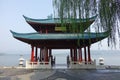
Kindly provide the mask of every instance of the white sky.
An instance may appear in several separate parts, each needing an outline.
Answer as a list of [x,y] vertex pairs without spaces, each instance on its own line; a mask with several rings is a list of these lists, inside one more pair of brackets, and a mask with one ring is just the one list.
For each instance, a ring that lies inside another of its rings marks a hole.
[[[0,0],[0,53],[4,53],[19,52],[30,51],[31,49],[30,45],[27,44],[17,40],[16,39],[12,37],[12,35],[9,30],[12,30],[19,33],[35,32],[34,29],[32,29],[30,25],[28,25],[22,15],[24,15],[28,17],[41,19],[43,18],[47,18],[47,16],[53,13],[53,11],[52,0]],[[105,50],[111,49],[107,47],[107,42],[102,41],[104,45],[98,47],[98,44],[93,44],[91,48],[95,50],[100,50],[98,49]]]

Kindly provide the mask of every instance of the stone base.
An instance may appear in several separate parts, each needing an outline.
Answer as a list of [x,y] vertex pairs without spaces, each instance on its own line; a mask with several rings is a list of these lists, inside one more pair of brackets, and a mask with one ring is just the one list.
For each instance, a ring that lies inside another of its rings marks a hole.
[[96,69],[96,61],[94,60],[95,61],[87,62],[83,61],[81,62],[77,61],[77,62],[70,61],[69,68],[70,69]]
[[48,62],[34,62],[26,61],[26,69],[51,69],[52,67],[51,66],[51,62],[50,61]]
[[96,65],[90,64],[83,64],[85,65],[77,64],[73,64],[69,66],[69,69],[96,69]]

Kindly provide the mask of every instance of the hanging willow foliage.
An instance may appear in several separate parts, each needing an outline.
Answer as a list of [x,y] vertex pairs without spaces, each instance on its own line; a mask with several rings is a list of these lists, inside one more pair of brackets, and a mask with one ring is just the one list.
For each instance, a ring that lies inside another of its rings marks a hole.
[[[77,25],[75,21],[74,21],[74,19],[88,19],[88,18],[93,16],[97,14],[98,16],[97,20],[95,21],[96,25],[94,25],[95,27],[94,26],[95,31],[99,33],[99,32],[104,31],[109,31],[107,30],[111,31],[110,34],[110,36],[108,38],[108,46],[110,45],[115,46],[116,44],[116,37],[117,39],[116,35],[118,35],[120,40],[120,32],[119,28],[120,22],[120,0],[53,0],[54,11],[55,17],[59,17],[60,18],[63,25],[65,24],[64,18],[65,20],[65,18],[72,19],[73,21],[72,21],[73,23],[71,28],[71,32],[82,32],[78,30],[82,30],[82,26],[84,25],[75,26]],[[89,32],[91,31],[90,26],[87,31]]]

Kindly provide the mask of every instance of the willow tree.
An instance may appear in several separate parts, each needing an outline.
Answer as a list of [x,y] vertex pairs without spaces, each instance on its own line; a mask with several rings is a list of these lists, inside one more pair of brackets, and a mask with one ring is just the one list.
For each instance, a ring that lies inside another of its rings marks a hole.
[[[86,19],[95,15],[98,15],[97,20],[95,22],[94,26],[94,30],[99,33],[100,32],[106,31],[110,31],[110,36],[108,38],[108,46],[110,45],[114,46],[116,45],[116,41],[117,37],[118,36],[120,40],[120,31],[119,27],[120,23],[120,0],[53,0],[54,11],[55,17],[59,17],[60,18],[62,23],[64,24],[64,18],[71,19],[80,19],[80,20],[85,18]],[[73,26],[72,30],[78,30],[78,27],[74,27],[75,23],[73,20]],[[91,32],[91,27],[89,27],[88,32]],[[82,28],[81,26],[80,28]],[[80,32],[79,30],[78,32]]]

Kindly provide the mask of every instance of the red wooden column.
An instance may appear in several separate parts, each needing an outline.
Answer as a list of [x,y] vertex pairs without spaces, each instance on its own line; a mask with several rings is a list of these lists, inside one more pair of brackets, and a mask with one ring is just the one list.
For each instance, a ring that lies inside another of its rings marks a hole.
[[71,48],[70,51],[71,61],[73,61],[73,52]]
[[52,49],[49,49],[49,62],[51,59],[51,63],[53,66],[53,58],[52,53]]
[[45,29],[47,35],[48,31],[46,28],[46,31]]
[[49,49],[49,57],[53,56],[52,55],[52,51],[53,50]]
[[40,61],[42,61],[41,51],[41,47],[40,49],[40,51],[39,58],[40,56]]
[[42,47],[40,51],[40,60],[43,61],[44,61],[44,53],[43,55],[44,51]]
[[77,50],[78,49],[74,48],[74,61],[77,61]]
[[51,60],[52,62],[52,49],[49,49],[49,62]]
[[40,30],[40,33],[42,33],[42,30]]
[[45,48],[45,54],[44,52],[45,56],[45,62],[48,62],[48,49]]
[[31,62],[34,62],[34,46],[31,46],[32,50],[31,48]]
[[73,49],[73,53],[74,57],[73,56],[73,61],[75,61],[75,49]]
[[90,51],[90,46],[88,46],[88,62],[91,62],[91,58]]
[[37,51],[38,48],[36,46],[35,57],[36,62],[37,61],[38,49]]
[[45,63],[46,57],[46,53],[45,48],[42,48],[42,58]]
[[84,45],[84,53],[85,65],[87,61],[87,59],[86,48]]
[[82,49],[80,48],[78,50],[79,56],[79,60],[81,63],[83,59],[82,58]]

